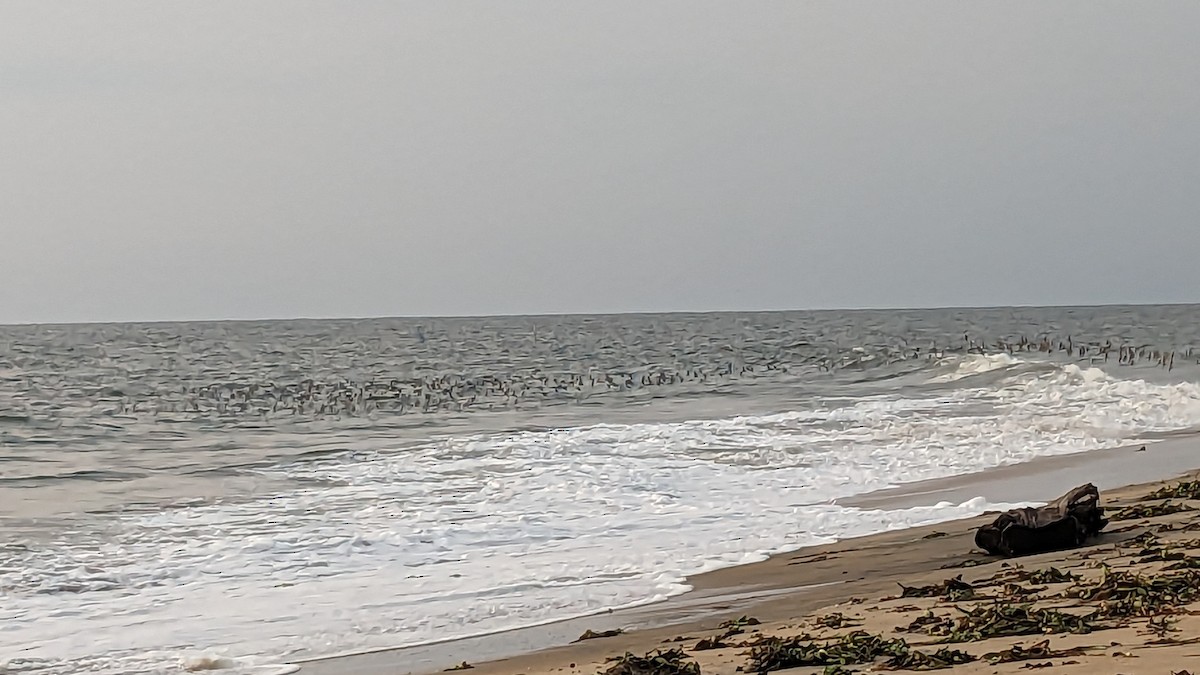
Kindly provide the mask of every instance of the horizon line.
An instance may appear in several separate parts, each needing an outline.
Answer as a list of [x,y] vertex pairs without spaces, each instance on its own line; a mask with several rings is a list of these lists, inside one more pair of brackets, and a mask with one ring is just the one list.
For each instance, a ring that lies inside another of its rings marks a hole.
[[63,321],[23,321],[0,323],[0,327],[113,325],[130,324],[231,323],[281,322],[304,321],[346,321],[444,319],[531,318],[592,316],[597,317],[620,316],[727,314],[801,313],[906,311],[1021,309],[1081,309],[1131,307],[1171,307],[1200,305],[1200,302],[1175,302],[1137,303],[1119,302],[1114,303],[1064,304],[956,305],[930,306],[876,306],[854,307],[687,310],[642,310],[587,312],[553,312],[477,314],[472,313],[368,315],[346,316],[283,316],[252,318],[208,318]]

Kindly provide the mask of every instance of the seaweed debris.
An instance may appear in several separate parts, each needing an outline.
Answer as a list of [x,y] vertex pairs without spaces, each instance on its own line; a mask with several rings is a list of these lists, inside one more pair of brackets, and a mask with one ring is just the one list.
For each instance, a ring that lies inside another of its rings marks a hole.
[[975,661],[976,657],[963,651],[946,648],[941,648],[935,652],[930,653],[913,650],[890,659],[883,665],[883,669],[898,670],[932,670],[946,668]]
[[1171,574],[1144,575],[1123,571],[1114,571],[1104,566],[1101,578],[1096,581],[1079,585],[1065,592],[1063,596],[1088,601],[1099,601],[1100,605],[1093,618],[1122,618],[1138,616],[1149,616],[1173,611],[1178,607],[1200,599],[1200,572],[1188,569]]
[[739,618],[725,621],[717,626],[724,631],[715,637],[701,639],[693,649],[698,651],[728,648],[742,646],[750,646],[746,643],[731,644],[724,641],[728,638],[744,633],[747,627],[760,625],[760,621],[756,618],[743,615]]
[[900,598],[916,598],[939,597],[951,601],[969,600],[975,597],[974,588],[969,584],[962,581],[962,574],[938,584],[923,586],[907,586],[900,584],[902,591]]
[[1050,609],[1037,609],[1030,605],[995,604],[960,611],[964,614],[957,619],[946,618],[924,626],[924,631],[929,635],[945,637],[943,642],[951,643],[976,641],[997,637],[1055,633],[1085,634],[1102,627],[1095,624],[1091,616],[1079,616]]
[[1164,615],[1159,617],[1153,617],[1149,618],[1144,635],[1145,634],[1153,635],[1159,638],[1168,638],[1168,633],[1180,631],[1175,625],[1179,622]]
[[818,643],[798,638],[768,638],[751,650],[748,670],[759,673],[804,666],[826,666],[824,673],[846,673],[845,665],[870,663],[882,657],[888,658],[881,667],[888,670],[930,670],[946,668],[976,660],[974,656],[959,650],[941,648],[931,653],[911,649],[903,639],[889,639],[862,631],[855,631],[836,640]]
[[1140,501],[1147,501],[1165,499],[1185,499],[1200,500],[1200,480],[1184,481],[1174,485],[1163,487],[1148,494],[1142,497]]
[[587,640],[611,637],[614,637],[623,633],[623,629],[616,629],[597,632],[589,629],[582,634],[573,642],[579,642]]
[[751,648],[747,670],[760,673],[802,666],[841,666],[871,662],[880,657],[899,657],[911,651],[903,639],[889,639],[862,631],[854,631],[836,640],[818,643],[801,636],[785,638],[768,638]]
[[1029,573],[1023,580],[1035,585],[1070,582],[1080,580],[1079,576],[1069,572],[1064,572],[1055,567],[1048,567],[1039,569]]
[[723,642],[723,637],[719,636],[718,637],[702,638],[693,646],[693,651],[703,651],[730,648],[736,646]]
[[1017,583],[1012,582],[1008,582],[1001,588],[1000,593],[1003,597],[1016,599],[1025,598],[1036,595],[1041,592],[1046,590],[1046,586],[1036,587],[1027,587]]
[[815,625],[832,629],[838,629],[860,625],[862,623],[846,616],[840,612],[834,612],[829,614],[818,617],[813,620]]
[[1113,514],[1110,519],[1116,521],[1150,518],[1188,511],[1195,511],[1196,509],[1183,503],[1166,501],[1158,504],[1140,504],[1127,507]]
[[931,625],[953,625],[953,620],[948,618],[935,615],[931,610],[916,618],[906,626],[897,627],[895,632],[902,632],[915,633],[922,630]]
[[1017,644],[1006,650],[984,654],[983,658],[991,665],[1037,659],[1047,659],[1080,655],[1084,653],[1083,648],[1074,648],[1062,650],[1054,650],[1049,647],[1049,638],[1026,648]]
[[700,675],[700,669],[698,664],[694,662],[683,662],[690,657],[682,649],[675,648],[665,651],[650,652],[643,656],[637,656],[631,653],[618,657],[613,657],[607,660],[615,663],[602,673],[602,675]]
[[719,628],[726,629],[726,635],[731,635],[744,632],[746,627],[759,625],[762,623],[756,618],[743,615],[739,618],[725,621],[719,624]]

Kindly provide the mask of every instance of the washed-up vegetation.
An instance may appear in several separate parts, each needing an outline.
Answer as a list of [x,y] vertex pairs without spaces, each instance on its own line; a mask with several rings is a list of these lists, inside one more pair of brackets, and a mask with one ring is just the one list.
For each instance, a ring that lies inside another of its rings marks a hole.
[[1200,480],[1195,480],[1191,481],[1184,481],[1177,484],[1163,487],[1148,494],[1141,498],[1141,501],[1148,501],[1166,499],[1185,499],[1200,500]]
[[1058,633],[1084,634],[1100,628],[1090,617],[1079,616],[1051,609],[1034,608],[1030,605],[992,604],[967,610],[959,610],[963,615],[956,618],[948,617],[938,617],[916,628],[930,635],[943,637],[944,642],[952,643],[977,641],[997,637]]
[[974,587],[963,581],[960,575],[937,584],[922,586],[907,586],[900,584],[902,591],[900,598],[916,598],[939,597],[946,600],[953,601],[969,600],[975,597]]
[[1167,616],[1160,616],[1158,617],[1151,617],[1148,621],[1145,630],[1145,634],[1153,635],[1159,638],[1167,638],[1169,633],[1180,631],[1175,624],[1179,622]]
[[1075,598],[1087,602],[1099,602],[1099,607],[1093,616],[1097,618],[1122,618],[1138,616],[1148,616],[1170,612],[1181,606],[1200,599],[1200,572],[1193,570],[1184,570],[1169,574],[1144,575],[1126,571],[1116,571],[1104,566],[1100,580],[1081,583],[1065,592],[1063,596]]
[[730,648],[736,646],[725,642],[720,637],[701,638],[693,647],[693,651],[706,651],[710,650]]
[[675,648],[670,650],[651,652],[643,656],[637,656],[631,653],[607,659],[614,664],[604,671],[601,675],[701,675],[700,667],[681,649]]
[[1020,645],[1015,645],[1008,649],[983,655],[983,659],[993,665],[997,664],[1039,659],[1047,659],[1082,655],[1085,651],[1081,648],[1075,648],[1060,650],[1054,650],[1050,648],[1050,641],[1046,639],[1027,648]]
[[1021,579],[1036,585],[1071,582],[1080,579],[1079,576],[1069,572],[1064,572],[1055,567],[1049,567],[1032,571],[1026,575],[1022,575]]
[[763,673],[790,668],[808,666],[826,666],[825,673],[845,673],[845,666],[874,663],[877,659],[887,659],[879,667],[889,670],[934,670],[974,661],[975,657],[960,650],[941,648],[931,653],[912,649],[905,640],[898,638],[891,639],[862,631],[855,631],[835,640],[815,642],[803,636],[796,638],[767,638],[752,649],[746,671]]
[[976,657],[962,651],[948,648],[942,648],[932,653],[913,650],[890,659],[884,663],[883,668],[893,670],[932,670],[946,668],[975,661]]
[[930,610],[916,618],[907,625],[895,628],[897,632],[905,632],[912,633],[925,632],[924,627],[945,622],[949,620],[945,617],[938,616]]
[[751,648],[747,671],[761,673],[803,666],[840,666],[869,663],[881,657],[895,657],[904,655],[911,650],[903,639],[889,639],[862,631],[854,631],[836,640],[819,642],[812,641],[805,636],[782,638],[768,638]]
[[1026,599],[1036,595],[1041,592],[1046,590],[1046,587],[1033,587],[1023,586],[1018,583],[1010,582],[1003,585],[1000,590],[1000,596],[1006,598],[1017,600]]
[[860,622],[846,616],[840,612],[834,612],[829,614],[817,617],[812,622],[817,626],[833,629],[838,629],[860,625]]
[[744,615],[738,618],[722,622],[718,626],[722,631],[719,635],[699,640],[693,649],[699,651],[737,647],[751,646],[748,642],[731,643],[726,641],[731,637],[745,633],[748,627],[760,625],[760,620]]
[[623,633],[623,629],[616,629],[596,632],[588,629],[575,640],[575,642],[579,642],[587,640],[612,637],[618,636]]
[[1127,507],[1118,511],[1111,516],[1111,520],[1118,521],[1150,518],[1188,511],[1193,511],[1197,509],[1183,503],[1169,501],[1156,504],[1140,504]]
[[719,624],[719,628],[724,629],[726,637],[744,632],[747,627],[759,625],[762,623],[756,618],[743,615],[739,618],[725,621]]

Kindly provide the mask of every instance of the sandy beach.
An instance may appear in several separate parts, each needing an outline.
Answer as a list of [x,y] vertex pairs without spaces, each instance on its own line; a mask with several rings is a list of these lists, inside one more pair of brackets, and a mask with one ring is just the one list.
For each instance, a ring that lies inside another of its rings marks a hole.
[[[863,649],[868,642],[909,654],[908,670],[942,649],[959,650],[969,662],[951,666],[958,673],[1006,673],[1046,667],[1046,672],[1133,673],[1178,673],[1200,664],[1200,646],[1191,639],[1200,632],[1200,619],[1189,612],[1200,607],[1200,594],[1177,593],[1181,584],[1199,587],[1200,552],[1200,502],[1179,499],[1144,501],[1149,492],[1198,477],[1195,438],[1185,437],[1154,444],[1144,451],[1133,448],[1054,458],[951,481],[933,481],[862,498],[863,505],[937,501],[967,494],[1047,501],[1079,483],[1096,482],[1112,521],[1101,536],[1084,548],[1007,560],[987,556],[973,547],[973,531],[993,515],[873,535],[779,555],[763,562],[715,571],[689,579],[694,591],[662,603],[467,640],[302,663],[302,673],[321,675],[440,672],[465,663],[475,675],[594,675],[620,664],[612,659],[682,650],[680,664],[697,663],[701,673],[720,675],[762,671],[764,650],[837,644]],[[1143,608],[1114,607],[1115,597],[1128,590],[1131,577],[1172,589]],[[844,671],[826,670],[824,664],[789,669],[797,673],[854,672],[885,668],[889,657],[845,659]],[[941,586],[960,575],[964,587],[952,582],[950,595],[928,587],[929,597],[900,597],[902,587]],[[981,633],[949,644],[947,633],[971,631],[973,624],[958,624],[973,615]],[[1190,509],[1157,515],[1139,510],[1169,502]],[[988,629],[1006,621],[1018,625],[1003,636],[987,637]],[[1076,627],[1057,613],[1092,617]],[[987,618],[996,608],[1024,615]],[[576,641],[586,631],[616,635]],[[1027,635],[1020,621],[1033,621]],[[1177,476],[1152,482],[1147,476]]]

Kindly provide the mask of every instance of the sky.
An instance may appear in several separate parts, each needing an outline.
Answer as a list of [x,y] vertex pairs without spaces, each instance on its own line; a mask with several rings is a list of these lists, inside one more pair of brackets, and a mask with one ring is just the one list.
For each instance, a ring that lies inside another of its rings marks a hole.
[[627,2],[162,2],[45,3],[40,0],[0,6],[0,323],[248,318],[1195,302],[1200,300],[1200,5],[1194,2]]

